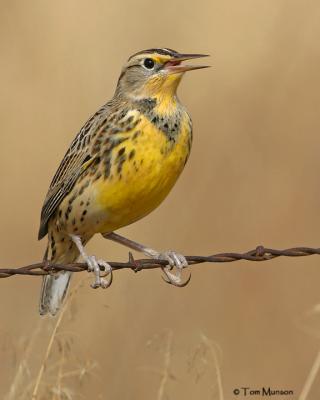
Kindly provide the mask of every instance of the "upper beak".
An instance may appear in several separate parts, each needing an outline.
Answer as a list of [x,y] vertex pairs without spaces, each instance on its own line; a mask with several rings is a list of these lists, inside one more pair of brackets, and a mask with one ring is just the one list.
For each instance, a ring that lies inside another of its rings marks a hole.
[[179,56],[173,58],[165,63],[164,69],[168,71],[170,73],[175,73],[184,72],[192,70],[206,68],[211,66],[205,65],[181,65],[181,62],[187,60],[205,57],[207,57],[210,55],[202,54],[179,54]]

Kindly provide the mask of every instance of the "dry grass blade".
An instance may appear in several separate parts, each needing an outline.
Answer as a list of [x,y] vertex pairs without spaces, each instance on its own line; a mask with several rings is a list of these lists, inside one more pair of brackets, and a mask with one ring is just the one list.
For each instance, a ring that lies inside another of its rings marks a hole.
[[27,369],[27,362],[32,352],[34,343],[38,338],[41,329],[41,325],[40,321],[39,321],[31,337],[25,350],[22,358],[19,364],[17,371],[15,375],[8,394],[5,398],[5,400],[16,400],[18,396],[19,390],[23,383],[26,367]]
[[209,348],[214,361],[214,365],[216,376],[217,383],[219,396],[219,400],[224,400],[223,390],[222,383],[221,373],[219,365],[219,363],[217,355],[217,346],[203,334],[201,336],[202,340],[208,348]]
[[50,355],[55,338],[58,330],[60,326],[66,311],[75,294],[78,290],[82,282],[83,281],[79,281],[64,304],[59,314],[59,316],[55,324],[51,335],[48,344],[47,348],[36,379],[32,394],[32,400],[37,400],[40,386],[44,372],[46,364]]
[[315,380],[320,368],[320,352],[319,350],[312,366],[309,374],[306,381],[301,393],[299,397],[299,400],[307,400],[309,394],[311,390],[311,388]]
[[164,399],[165,391],[165,387],[167,382],[170,377],[170,372],[169,370],[171,362],[172,347],[173,333],[172,331],[169,331],[167,335],[166,347],[164,357],[164,364],[162,373],[162,377],[158,391],[157,400],[162,400]]

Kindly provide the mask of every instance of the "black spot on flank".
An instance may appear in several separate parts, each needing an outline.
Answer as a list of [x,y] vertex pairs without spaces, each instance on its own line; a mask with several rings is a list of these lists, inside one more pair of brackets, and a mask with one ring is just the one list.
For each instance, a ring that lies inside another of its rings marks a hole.
[[60,208],[59,213],[59,217],[63,216],[62,215],[62,210]]
[[119,157],[124,154],[125,150],[125,147],[122,147],[118,152],[118,157]]
[[66,211],[65,215],[65,219],[68,220],[69,216],[69,215]]
[[105,178],[108,178],[110,174],[111,168],[111,161],[109,157],[108,157],[106,161],[105,174]]
[[120,174],[122,170],[123,163],[125,162],[127,158],[125,154],[123,154],[119,157],[118,158],[118,162],[117,173]]
[[80,220],[82,223],[84,221],[84,217],[81,217]]
[[102,175],[102,173],[100,172],[98,172],[94,179],[94,181],[98,180]]
[[76,198],[77,196],[77,194],[74,194],[69,200],[69,204],[71,205]]
[[56,253],[56,249],[53,249],[52,252],[52,257],[55,257]]
[[128,157],[130,161],[135,155],[135,149],[132,149],[130,152]]
[[139,130],[135,132],[133,136],[133,139],[135,139],[141,134],[141,130],[140,132]]
[[73,245],[72,241],[69,246],[69,250],[72,250]]
[[84,191],[89,185],[90,181],[89,183],[89,179],[81,188],[79,192],[79,195],[82,195]]
[[87,214],[87,210],[84,210],[82,213],[83,216]]
[[86,206],[89,206],[90,205],[90,201],[88,200],[86,204]]
[[140,165],[142,165],[144,160],[142,158],[140,161]]
[[72,225],[75,225],[76,222],[75,218],[73,218],[72,223]]
[[131,124],[130,123],[133,121],[133,116],[131,116],[127,119],[127,123]]
[[121,174],[122,168],[122,163],[118,165],[117,169],[117,173],[120,174]]
[[74,230],[76,233],[78,231],[78,227],[77,226]]
[[80,206],[83,206],[84,204],[84,202],[82,200],[80,203]]
[[165,129],[168,129],[169,128],[168,123],[165,123],[164,126]]

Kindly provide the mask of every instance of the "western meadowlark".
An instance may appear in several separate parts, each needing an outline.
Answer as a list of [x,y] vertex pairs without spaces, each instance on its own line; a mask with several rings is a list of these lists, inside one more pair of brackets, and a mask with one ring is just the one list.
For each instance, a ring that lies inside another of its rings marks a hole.
[[[187,265],[186,259],[181,255],[172,251],[161,253],[118,235],[113,231],[132,223],[147,215],[161,203],[172,188],[183,169],[189,156],[192,140],[192,124],[189,115],[178,99],[176,91],[183,74],[187,71],[208,67],[202,66],[182,65],[183,61],[207,56],[200,54],[181,54],[166,47],[141,51],[132,55],[122,69],[113,98],[99,109],[86,123],[72,142],[53,178],[42,209],[39,236],[40,240],[48,233],[47,256],[54,263],[73,263],[81,254],[88,266],[88,270],[94,272],[95,280],[92,287],[107,287],[111,281],[100,276],[100,267],[104,267],[104,277],[111,269],[108,263],[86,254],[84,247],[94,234],[101,233],[105,237],[139,251],[150,257],[167,260],[171,268],[177,267],[176,275],[165,269],[166,276],[173,282],[179,284],[181,268]],[[55,316],[65,296],[71,276],[71,272],[60,272],[43,278],[39,310],[41,315],[48,313]]]

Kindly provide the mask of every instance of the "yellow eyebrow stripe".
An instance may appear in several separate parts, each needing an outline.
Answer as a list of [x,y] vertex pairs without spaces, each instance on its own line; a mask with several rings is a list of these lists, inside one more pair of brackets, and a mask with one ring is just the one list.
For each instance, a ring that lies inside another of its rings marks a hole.
[[169,56],[150,55],[150,59],[151,58],[156,62],[161,64],[171,59],[171,57]]

